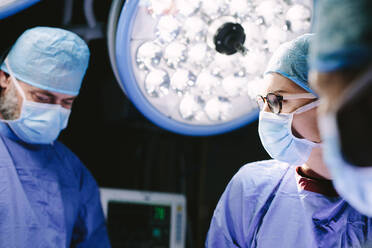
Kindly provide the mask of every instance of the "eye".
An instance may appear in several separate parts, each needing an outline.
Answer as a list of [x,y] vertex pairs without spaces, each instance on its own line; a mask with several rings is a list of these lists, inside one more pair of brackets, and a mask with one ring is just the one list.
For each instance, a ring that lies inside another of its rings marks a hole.
[[37,102],[44,103],[50,103],[52,102],[52,98],[49,96],[41,93],[35,92],[32,95],[33,99]]
[[64,108],[71,109],[72,105],[73,105],[74,99],[67,99],[69,100],[64,100],[62,101],[62,105]]

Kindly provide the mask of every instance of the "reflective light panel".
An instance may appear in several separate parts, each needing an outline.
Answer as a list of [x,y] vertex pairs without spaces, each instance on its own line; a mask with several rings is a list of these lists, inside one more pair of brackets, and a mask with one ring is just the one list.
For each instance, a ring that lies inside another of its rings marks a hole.
[[6,18],[23,10],[36,3],[40,1],[41,0],[0,0],[0,20]]
[[116,59],[121,83],[127,95],[144,115],[156,124],[171,131],[188,135],[211,135],[233,130],[256,119],[258,111],[255,99],[268,60],[279,45],[309,31],[311,23],[312,0],[150,0],[132,0],[126,2],[119,19],[116,37]]

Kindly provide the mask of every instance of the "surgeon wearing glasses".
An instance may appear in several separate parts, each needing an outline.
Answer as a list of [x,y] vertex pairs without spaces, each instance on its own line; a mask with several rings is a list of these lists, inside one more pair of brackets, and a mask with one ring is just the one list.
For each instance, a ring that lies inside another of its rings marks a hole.
[[259,133],[262,144],[273,159],[248,164],[242,167],[232,179],[222,195],[214,212],[206,242],[206,247],[268,247],[296,247],[307,248],[320,247],[324,248],[335,247],[365,247],[372,244],[372,219],[361,214],[340,197],[333,187],[329,172],[323,162],[321,140],[317,123],[317,109],[319,101],[308,84],[308,47],[314,35],[307,34],[280,46],[271,59],[266,72],[265,80],[267,84],[264,93],[257,98],[261,109],[259,119]]

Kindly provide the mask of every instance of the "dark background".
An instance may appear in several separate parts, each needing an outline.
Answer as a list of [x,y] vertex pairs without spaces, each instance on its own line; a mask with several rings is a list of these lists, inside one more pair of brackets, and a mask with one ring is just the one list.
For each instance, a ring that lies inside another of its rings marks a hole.
[[[62,134],[59,139],[76,153],[92,173],[101,187],[106,187],[141,190],[180,193],[186,195],[187,201],[188,226],[187,231],[187,247],[203,247],[205,238],[213,211],[219,198],[230,179],[237,171],[245,163],[269,158],[260,143],[257,131],[257,121],[238,130],[225,134],[208,137],[191,137],[175,134],[164,130],[156,126],[143,117],[135,108],[120,89],[112,71],[109,60],[106,42],[106,37],[88,41],[91,52],[91,61],[79,96],[74,105],[68,128]],[[64,1],[58,0],[45,0],[15,15],[4,20],[0,20],[0,50],[3,54],[24,30],[36,26],[48,26],[61,27],[69,29],[77,25],[86,25],[82,6],[84,1],[74,1],[73,12],[70,25],[65,27],[62,24]],[[94,8],[96,17],[105,29],[109,12],[111,1],[95,1]]]

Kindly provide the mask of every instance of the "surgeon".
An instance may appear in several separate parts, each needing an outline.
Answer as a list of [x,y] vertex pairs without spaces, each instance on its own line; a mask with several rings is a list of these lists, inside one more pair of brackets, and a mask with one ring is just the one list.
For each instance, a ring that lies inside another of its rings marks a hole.
[[310,60],[310,82],[322,99],[322,106],[318,109],[319,115],[319,126],[323,142],[324,159],[332,175],[335,187],[342,197],[358,210],[368,216],[372,216],[372,127],[372,106],[371,102],[372,92],[372,0],[323,0],[318,1],[315,18],[315,30],[317,35],[311,45]]
[[0,247],[51,247],[55,248],[70,247],[110,247],[99,195],[98,187],[93,177],[77,157],[66,147],[56,140],[62,130],[67,126],[72,105],[78,93],[89,62],[89,49],[85,42],[73,33],[59,28],[43,27],[35,27],[24,32],[10,50],[0,68],[0,174]]
[[317,124],[317,114],[316,110],[319,105],[319,101],[308,83],[308,66],[307,62],[309,42],[313,39],[313,34],[306,34],[280,46],[270,60],[265,77],[267,83],[264,94],[258,98],[262,106],[259,117],[259,133],[262,144],[273,159],[248,164],[242,167],[229,183],[219,201],[214,213],[206,241],[205,246],[210,248],[229,247],[270,248],[274,247],[293,248],[297,247],[308,248],[368,247],[372,239],[372,219],[361,214],[340,197],[333,187],[329,172],[322,160],[322,151],[321,140]]

